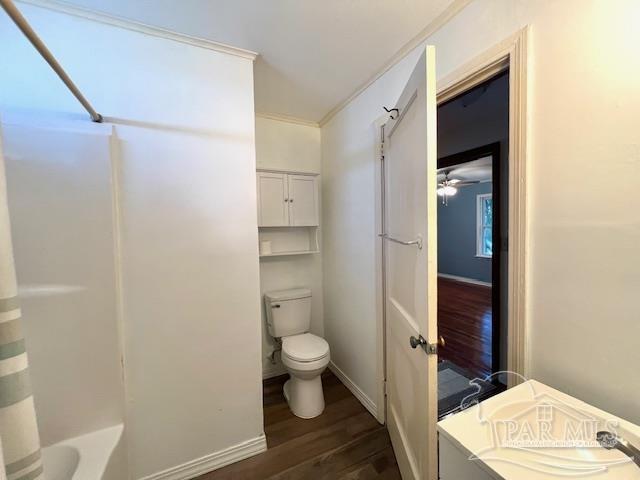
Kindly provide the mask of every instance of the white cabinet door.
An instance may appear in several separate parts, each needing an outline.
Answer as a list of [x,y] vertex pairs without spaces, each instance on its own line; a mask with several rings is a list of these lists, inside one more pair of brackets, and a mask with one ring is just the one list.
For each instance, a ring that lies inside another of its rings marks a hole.
[[309,175],[288,175],[289,201],[289,224],[292,226],[315,226],[319,225],[318,200],[318,192],[317,177]]
[[287,179],[287,174],[264,172],[257,172],[257,179],[258,217],[258,225],[262,227],[289,226],[289,201]]

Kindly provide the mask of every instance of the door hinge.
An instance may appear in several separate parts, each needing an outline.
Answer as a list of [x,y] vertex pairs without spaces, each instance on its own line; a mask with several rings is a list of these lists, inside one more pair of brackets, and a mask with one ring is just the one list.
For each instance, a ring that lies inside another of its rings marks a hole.
[[384,380],[383,385],[383,390],[384,396],[387,396],[388,394],[387,386],[387,382],[388,381]]

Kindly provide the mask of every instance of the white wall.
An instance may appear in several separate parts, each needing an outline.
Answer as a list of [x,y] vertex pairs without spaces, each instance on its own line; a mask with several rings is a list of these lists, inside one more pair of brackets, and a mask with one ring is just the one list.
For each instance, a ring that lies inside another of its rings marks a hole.
[[[256,156],[258,168],[314,173],[320,173],[321,163],[320,140],[320,129],[315,127],[256,117]],[[321,254],[304,255],[262,258],[260,262],[260,276],[261,298],[264,292],[300,287],[309,287],[312,291],[312,306],[311,331],[319,336],[324,336],[323,319],[323,295]],[[262,317],[263,373],[266,377],[285,372],[277,353],[275,366],[268,358],[276,345],[266,329],[265,307],[262,301]]]
[[256,154],[257,168],[293,171],[312,173],[320,173],[321,166],[320,133],[320,128],[312,126],[283,121],[257,116],[256,121]]
[[[127,431],[132,478],[139,478],[262,436],[262,420],[259,273],[256,220],[255,153],[252,61],[20,4],[20,8],[95,107],[114,124],[119,148],[114,160],[117,166],[123,299],[124,353],[127,402]],[[0,21],[1,65],[0,105],[63,112],[81,112],[78,105],[4,15]]]
[[[638,186],[640,182],[640,137],[637,130],[640,108],[640,58],[635,50],[640,41],[640,3],[628,0],[614,2],[575,0],[553,1],[477,0],[427,40],[436,47],[439,79],[525,26],[531,25],[529,141],[530,145],[530,262],[529,299],[531,376],[636,423],[640,422],[637,393],[640,389],[637,298],[640,279]],[[372,123],[380,115],[382,106],[394,104],[419,52],[415,50],[356,98],[322,128],[325,243],[324,266],[325,288],[325,328],[335,362],[373,398],[375,383],[375,329],[373,313],[375,286],[371,280],[374,272],[374,151]],[[340,242],[332,241],[340,231]]]
[[323,241],[324,245],[323,262],[325,315],[324,320],[325,336],[331,347],[332,360],[376,405],[376,304],[376,242],[380,241],[377,236],[375,212],[376,196],[375,190],[376,182],[375,168],[377,149],[375,144],[376,132],[373,122],[384,113],[382,106],[389,107],[395,103],[415,65],[416,54],[412,54],[364,91],[322,128]]

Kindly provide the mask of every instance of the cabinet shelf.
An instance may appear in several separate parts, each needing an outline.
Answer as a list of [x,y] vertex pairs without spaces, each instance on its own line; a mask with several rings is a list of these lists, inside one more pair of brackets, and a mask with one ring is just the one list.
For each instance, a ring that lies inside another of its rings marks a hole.
[[318,228],[319,226],[320,225],[315,225],[293,226],[278,226],[274,225],[268,226],[262,225],[258,225],[258,227],[259,231],[263,229],[267,230],[272,229],[291,229],[292,231],[299,230],[314,228]]
[[271,227],[265,228],[261,227],[258,229],[259,237],[259,242],[268,241],[272,243],[272,253],[260,253],[261,258],[269,257],[299,255],[319,253],[320,249],[318,236],[319,232],[318,227]]
[[306,251],[292,251],[274,252],[270,254],[268,254],[260,255],[260,258],[278,257],[283,256],[293,256],[300,255],[315,254],[320,253],[319,250],[310,250]]

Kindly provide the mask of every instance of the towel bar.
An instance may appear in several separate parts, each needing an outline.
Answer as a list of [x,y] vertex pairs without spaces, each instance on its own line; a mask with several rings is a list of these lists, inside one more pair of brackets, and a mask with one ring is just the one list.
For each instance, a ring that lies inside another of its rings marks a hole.
[[423,244],[422,237],[418,235],[416,240],[406,241],[405,241],[395,238],[383,233],[384,234],[379,234],[379,237],[399,244],[408,246],[413,245],[417,245],[418,249],[422,249]]

